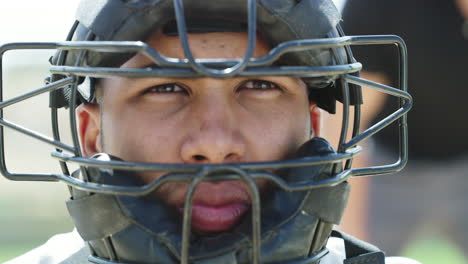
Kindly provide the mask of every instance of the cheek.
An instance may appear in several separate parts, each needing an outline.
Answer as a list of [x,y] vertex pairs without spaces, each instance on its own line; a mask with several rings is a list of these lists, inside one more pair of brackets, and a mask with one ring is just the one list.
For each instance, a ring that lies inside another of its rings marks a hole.
[[297,100],[290,103],[277,104],[267,109],[257,109],[253,112],[249,113],[248,117],[243,120],[248,120],[242,126],[243,134],[248,143],[249,151],[256,154],[259,159],[264,161],[271,160],[276,160],[283,159],[293,154],[299,146],[309,139],[310,127],[310,114],[308,110],[308,102],[301,100]]
[[109,111],[103,114],[103,137],[105,152],[128,161],[145,162],[159,162],[164,163],[175,162],[179,162],[179,158],[175,155],[179,142],[177,131],[180,127],[175,120],[170,119],[162,120],[153,114],[146,114],[139,111],[133,111],[130,107],[125,111]]

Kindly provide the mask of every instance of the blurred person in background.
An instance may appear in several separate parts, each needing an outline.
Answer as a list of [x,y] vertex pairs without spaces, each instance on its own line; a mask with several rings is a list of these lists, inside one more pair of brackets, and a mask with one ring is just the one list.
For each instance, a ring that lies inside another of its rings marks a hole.
[[[418,247],[408,241],[417,240],[420,245],[433,243],[437,249],[427,246],[424,254],[430,258],[447,247],[450,256],[458,255],[458,261],[466,260],[468,249],[468,232],[466,225],[468,218],[467,202],[468,176],[468,123],[466,103],[468,96],[468,87],[466,83],[468,55],[468,0],[347,0],[343,13],[344,31],[351,35],[382,34],[396,34],[406,40],[409,53],[409,89],[416,99],[412,110],[408,117],[410,126],[409,141],[409,166],[396,177],[385,177],[371,178],[369,187],[366,181],[361,185],[362,193],[358,194],[361,201],[368,201],[368,220],[361,206],[361,223],[365,223],[362,232],[356,235],[369,238],[372,242],[387,249],[388,254],[396,254],[410,247]],[[361,76],[392,85],[398,83],[398,72],[397,61],[391,58],[396,54],[394,48],[380,49],[353,47],[354,54],[358,61],[362,61],[364,66]],[[394,152],[398,141],[394,135],[395,127],[380,131],[373,143],[379,151],[370,153],[362,163],[379,163],[396,159]],[[397,107],[397,102],[381,94],[364,91],[364,96],[369,100],[376,102],[384,101],[384,107],[378,104],[363,121],[368,124],[373,123],[371,119],[384,116]],[[446,258],[443,263],[453,263]],[[440,243],[433,240],[446,241]]]

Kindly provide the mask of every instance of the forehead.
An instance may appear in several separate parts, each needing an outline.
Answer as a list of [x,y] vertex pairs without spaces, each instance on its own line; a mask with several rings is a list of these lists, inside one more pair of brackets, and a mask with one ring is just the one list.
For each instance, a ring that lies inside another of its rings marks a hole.
[[[188,33],[189,45],[192,53],[195,58],[209,58],[214,59],[225,58],[229,59],[242,58],[247,48],[248,42],[248,38],[247,33],[241,32],[213,32],[209,33]],[[186,57],[185,56],[178,36],[168,36],[159,31],[151,35],[146,42],[164,56],[182,59]],[[140,54],[138,54],[122,65],[122,67],[129,67],[133,68],[140,67],[151,64],[151,60]],[[255,47],[254,57],[260,57],[266,55],[270,49],[269,45],[261,38],[258,35]]]

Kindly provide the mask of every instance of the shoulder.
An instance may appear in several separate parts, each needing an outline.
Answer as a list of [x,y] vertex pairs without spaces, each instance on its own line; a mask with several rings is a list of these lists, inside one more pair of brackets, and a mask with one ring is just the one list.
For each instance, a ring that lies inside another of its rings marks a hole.
[[[343,263],[346,258],[346,252],[345,241],[343,238],[335,237],[330,237],[327,244],[327,249],[329,250],[329,254],[326,255],[321,262],[321,264],[332,264]],[[407,258],[403,257],[385,257],[385,264],[421,264],[421,263],[412,259]],[[364,241],[363,243],[367,244]]]
[[5,263],[6,264],[38,263],[45,264],[72,263],[72,261],[70,261],[70,257],[80,255],[85,255],[81,253],[86,253],[87,249],[85,246],[84,242],[75,230],[73,232],[62,234],[56,235],[52,237],[44,244],[20,256]]
[[343,263],[346,257],[344,241],[343,239],[335,237],[330,237],[328,241],[326,246],[329,251],[329,253],[324,257],[320,263],[323,264],[330,264]]

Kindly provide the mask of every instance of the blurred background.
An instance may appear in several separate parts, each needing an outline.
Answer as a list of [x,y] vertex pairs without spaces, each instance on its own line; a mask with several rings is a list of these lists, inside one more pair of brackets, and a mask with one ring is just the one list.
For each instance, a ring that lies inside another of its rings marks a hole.
[[[467,221],[464,215],[468,213],[464,205],[467,199],[466,188],[461,183],[466,181],[468,168],[458,165],[467,162],[467,149],[460,145],[460,155],[453,156],[429,143],[411,147],[415,149],[436,148],[438,153],[427,159],[413,153],[407,173],[372,179],[356,179],[353,183],[353,197],[343,224],[344,230],[360,238],[367,240],[388,251],[391,255],[402,254],[416,259],[426,264],[444,263],[457,264],[468,263],[464,240],[468,238],[462,230]],[[0,176],[0,262],[13,258],[43,243],[54,234],[72,231],[73,226],[65,208],[65,202],[68,198],[68,190],[64,184],[54,183],[11,182]],[[20,0],[0,2],[0,43],[24,41],[63,41],[74,20],[74,13],[79,0]],[[42,86],[48,73],[48,60],[54,51],[23,51],[5,53],[3,64],[4,100]],[[11,172],[60,172],[58,162],[50,158],[51,147],[5,128],[7,164]],[[363,0],[348,0],[348,4],[357,6],[344,11],[345,31],[349,34],[404,34],[411,34],[397,31],[405,26],[386,27],[376,21],[392,21],[389,17],[381,15],[387,9],[388,16],[399,17],[398,1],[371,0],[372,5]],[[50,136],[51,130],[48,95],[44,95],[5,109],[5,119]],[[394,161],[394,148],[384,148],[385,143],[380,140],[368,144],[372,151],[366,153],[367,158],[360,161],[362,165]],[[427,49],[424,44],[410,38],[410,66],[414,50],[423,50],[422,58],[437,53],[449,62],[457,58],[444,55],[448,48],[439,43],[435,48],[436,52]],[[392,72],[386,73],[384,69],[364,66],[370,77],[392,84],[391,78]],[[413,16],[418,21],[433,20],[444,29],[439,20],[454,14],[438,13],[437,8],[424,17]],[[424,0],[403,1],[411,8],[409,13],[430,8]],[[421,70],[428,78],[450,78],[460,83],[460,89],[468,90],[461,86],[461,76],[440,76]],[[432,28],[423,23],[419,31],[428,33],[429,39],[438,40]],[[366,122],[372,123],[374,118],[387,113],[385,109],[375,109]],[[410,124],[410,133],[423,133],[416,120]],[[430,179],[443,177],[452,180],[453,184],[442,189],[443,182]],[[355,54],[358,60],[366,60],[370,55],[357,50]],[[66,133],[68,112],[63,111],[60,115]],[[441,126],[429,131],[434,137],[446,128]],[[410,92],[414,95],[414,89],[424,90],[410,81]],[[374,102],[382,102],[387,99],[366,95]],[[439,69],[446,65],[423,61],[422,64],[433,65]],[[345,5],[346,0],[335,0],[341,10]],[[396,4],[393,9],[381,6],[383,2]],[[373,56],[386,59],[381,51],[374,51]],[[414,98],[416,103],[425,96],[423,91]],[[435,110],[444,111],[443,105],[434,105]],[[456,139],[463,143],[467,141],[465,137]],[[466,123],[466,118],[453,117]],[[468,49],[468,42],[459,41]],[[453,185],[458,187],[456,197]],[[443,112],[443,116],[449,117],[450,113]],[[375,29],[368,29],[368,25],[374,25]],[[410,78],[415,70],[410,68]],[[424,175],[411,177],[412,173]],[[447,94],[449,87],[442,87]],[[438,1],[448,3],[456,0]],[[415,110],[421,108],[415,103]],[[464,54],[455,52],[459,57]],[[452,136],[444,134],[442,138]],[[420,182],[429,182],[423,186]],[[407,25],[413,22],[406,20]],[[425,172],[419,170],[426,167]],[[458,236],[452,235],[458,231]]]
[[[349,232],[379,246],[390,255],[399,254],[412,257],[423,263],[468,263],[468,211],[466,207],[468,199],[468,140],[467,136],[468,128],[466,104],[468,93],[466,80],[468,55],[468,0],[347,0],[343,12],[343,28],[347,35],[394,34],[403,38],[408,48],[408,89],[414,99],[413,107],[408,116],[409,138],[409,160],[405,169],[393,175],[363,179],[352,179],[351,202],[343,223]],[[394,45],[353,47],[354,56],[363,66],[362,77],[397,87],[399,82],[398,52]],[[358,160],[360,166],[392,163],[398,159],[398,124],[393,124],[375,135],[366,145],[370,152],[364,153],[364,159]],[[398,101],[388,96],[363,88],[364,100],[363,108],[367,110],[362,117],[362,126],[378,122],[398,108]],[[345,224],[354,219],[353,225]]]
[[[0,263],[26,252],[42,244],[52,235],[71,231],[73,227],[65,206],[65,202],[68,198],[66,185],[59,183],[47,183],[13,182],[0,177]],[[74,14],[78,0],[60,0],[22,1],[1,1],[0,6],[0,44],[8,42],[43,41],[63,41],[74,20]],[[48,60],[53,51],[28,51],[16,52],[6,52],[3,63],[3,73],[4,99],[9,98],[42,86],[45,78],[48,74]],[[51,147],[5,128],[6,163],[11,172],[45,172],[50,171],[59,172],[58,162],[50,158]],[[43,95],[32,100],[5,109],[4,114],[6,119],[51,137],[50,112],[48,106],[48,95]],[[65,112],[61,114],[62,119],[66,116]]]

